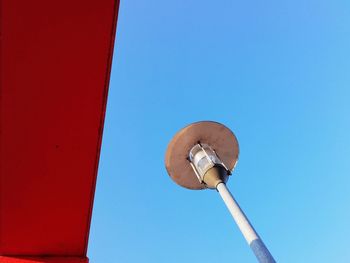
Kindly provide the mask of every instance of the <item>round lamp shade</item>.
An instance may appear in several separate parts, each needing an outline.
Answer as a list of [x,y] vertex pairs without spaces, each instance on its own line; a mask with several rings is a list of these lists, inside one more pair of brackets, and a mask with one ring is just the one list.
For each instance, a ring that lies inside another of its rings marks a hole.
[[165,159],[165,165],[168,173],[173,180],[179,185],[189,189],[203,189],[207,187],[200,182],[191,166],[188,158],[190,150],[198,143],[209,145],[216,153],[228,170],[232,171],[238,159],[239,151],[238,142],[233,132],[225,126],[217,122],[209,121],[201,121],[188,125],[177,133],[170,142],[167,149]]

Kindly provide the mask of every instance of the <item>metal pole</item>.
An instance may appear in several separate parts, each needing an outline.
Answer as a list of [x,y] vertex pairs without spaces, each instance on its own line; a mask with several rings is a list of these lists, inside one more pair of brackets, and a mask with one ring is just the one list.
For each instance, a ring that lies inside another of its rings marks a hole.
[[232,195],[224,183],[219,183],[217,186],[217,190],[220,194],[231,214],[242,233],[260,263],[275,263],[274,259],[265,245],[256,232]]

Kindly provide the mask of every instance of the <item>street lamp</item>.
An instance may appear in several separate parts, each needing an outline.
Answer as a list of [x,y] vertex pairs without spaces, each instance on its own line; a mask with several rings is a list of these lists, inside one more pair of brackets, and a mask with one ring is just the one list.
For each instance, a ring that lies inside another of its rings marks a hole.
[[168,146],[165,158],[165,164],[169,175],[179,185],[189,189],[216,189],[219,193],[243,235],[260,263],[274,263],[275,261],[267,248],[226,186],[226,183],[238,160],[239,151],[238,142],[233,132],[223,125],[219,123],[210,121],[203,121],[194,123],[184,128],[177,133],[171,141]]

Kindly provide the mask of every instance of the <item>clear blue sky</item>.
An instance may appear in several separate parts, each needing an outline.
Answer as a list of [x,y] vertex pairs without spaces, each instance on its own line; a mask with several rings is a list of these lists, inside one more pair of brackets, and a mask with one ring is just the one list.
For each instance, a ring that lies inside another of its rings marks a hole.
[[216,191],[192,191],[181,188],[171,181],[164,167],[164,155],[168,143],[177,131],[192,121],[211,120],[222,122],[234,131],[240,143],[240,162],[227,184],[278,262],[288,263],[313,262],[350,262],[349,236],[350,230],[350,2],[314,0],[260,1],[145,0],[122,0],[120,9],[102,149],[88,252],[91,262],[106,263],[163,263],[256,262],[253,255]]

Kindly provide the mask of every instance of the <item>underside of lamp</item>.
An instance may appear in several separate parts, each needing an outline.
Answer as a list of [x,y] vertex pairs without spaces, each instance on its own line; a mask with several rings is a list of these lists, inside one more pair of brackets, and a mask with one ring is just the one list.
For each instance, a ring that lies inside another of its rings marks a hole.
[[178,132],[174,137],[168,146],[165,159],[166,168],[171,178],[178,184],[189,189],[196,189],[215,188],[219,181],[226,182],[231,170],[235,167],[238,159],[239,151],[238,141],[232,131],[225,126],[219,123],[211,121],[200,121],[187,126]]

